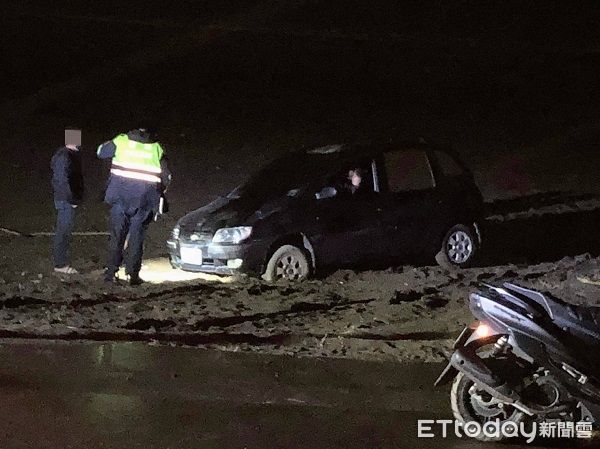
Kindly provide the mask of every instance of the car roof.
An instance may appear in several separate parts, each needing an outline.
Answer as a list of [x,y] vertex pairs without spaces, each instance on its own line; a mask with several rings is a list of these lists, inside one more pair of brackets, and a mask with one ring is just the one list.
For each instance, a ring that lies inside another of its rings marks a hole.
[[392,151],[405,151],[417,149],[443,152],[453,157],[462,167],[466,169],[462,160],[458,153],[450,148],[426,143],[423,139],[417,140],[407,140],[388,143],[333,144],[316,147],[305,148],[299,152],[309,155],[322,156],[334,156],[339,161],[344,161],[361,157],[374,157],[380,154]]
[[369,156],[373,156],[390,151],[399,151],[419,148],[424,150],[432,147],[423,141],[400,141],[402,142],[386,143],[350,144],[334,144],[308,148],[303,150],[306,154],[318,156],[321,155],[338,155],[338,159],[348,159],[356,157]]
[[345,164],[358,162],[360,160],[375,158],[381,154],[390,151],[414,150],[414,149],[442,151],[447,153],[454,157],[462,168],[468,171],[460,159],[450,150],[430,145],[422,141],[407,140],[390,143],[379,144],[375,143],[337,144],[309,147],[290,152],[275,159],[261,170],[261,176],[269,176],[274,171],[280,172],[288,177],[290,173],[295,176],[309,173],[316,176],[325,175]]

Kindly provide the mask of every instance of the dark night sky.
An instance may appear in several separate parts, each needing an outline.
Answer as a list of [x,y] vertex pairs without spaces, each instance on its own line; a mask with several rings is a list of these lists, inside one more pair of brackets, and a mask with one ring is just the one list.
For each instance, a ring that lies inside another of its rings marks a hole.
[[[178,152],[178,164],[198,176],[179,176],[181,190],[202,186],[202,192],[189,199],[190,204],[222,192],[279,151],[303,145],[358,140],[384,140],[420,136],[454,145],[475,169],[486,195],[511,194],[523,190],[488,177],[502,166],[526,175],[525,189],[596,188],[593,155],[600,132],[600,94],[596,88],[600,57],[600,35],[597,31],[600,6],[597,2],[517,1],[418,1],[302,0],[268,1],[214,0],[173,2],[54,2],[51,7],[41,0],[8,1],[0,16],[4,37],[1,44],[5,60],[0,81],[3,87],[2,143],[19,166],[16,179],[47,175],[47,154],[60,138],[62,126],[76,124],[85,128],[84,140],[90,147],[150,116],[160,123],[162,139]],[[214,167],[226,167],[234,154],[240,165],[218,174]]]

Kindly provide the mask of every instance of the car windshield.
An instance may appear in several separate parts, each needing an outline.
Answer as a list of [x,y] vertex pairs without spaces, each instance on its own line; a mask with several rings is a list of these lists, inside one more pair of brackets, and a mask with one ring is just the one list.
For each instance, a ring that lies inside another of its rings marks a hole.
[[263,200],[271,199],[286,194],[290,196],[295,196],[315,178],[321,176],[329,170],[335,156],[329,155],[297,153],[275,160],[251,177],[249,181],[237,188],[228,195],[229,198],[235,198]]

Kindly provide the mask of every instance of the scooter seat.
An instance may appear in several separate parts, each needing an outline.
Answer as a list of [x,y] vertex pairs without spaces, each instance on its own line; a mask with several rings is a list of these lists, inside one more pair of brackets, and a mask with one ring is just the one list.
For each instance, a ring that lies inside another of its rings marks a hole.
[[582,338],[595,345],[600,343],[600,307],[572,305],[561,300],[511,283],[504,284],[511,294],[520,295],[523,300],[528,299],[536,303],[544,309],[556,325],[578,337]]
[[565,327],[578,336],[593,340],[600,345],[600,308],[596,307],[582,306],[578,306],[550,300],[549,303],[554,315],[554,320],[563,330]]

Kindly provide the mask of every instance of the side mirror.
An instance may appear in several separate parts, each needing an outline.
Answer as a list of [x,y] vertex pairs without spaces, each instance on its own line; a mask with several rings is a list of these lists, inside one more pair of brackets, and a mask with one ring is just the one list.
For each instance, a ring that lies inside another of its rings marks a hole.
[[332,198],[336,196],[337,194],[337,190],[333,187],[325,187],[319,192],[315,193],[315,196],[317,200]]

